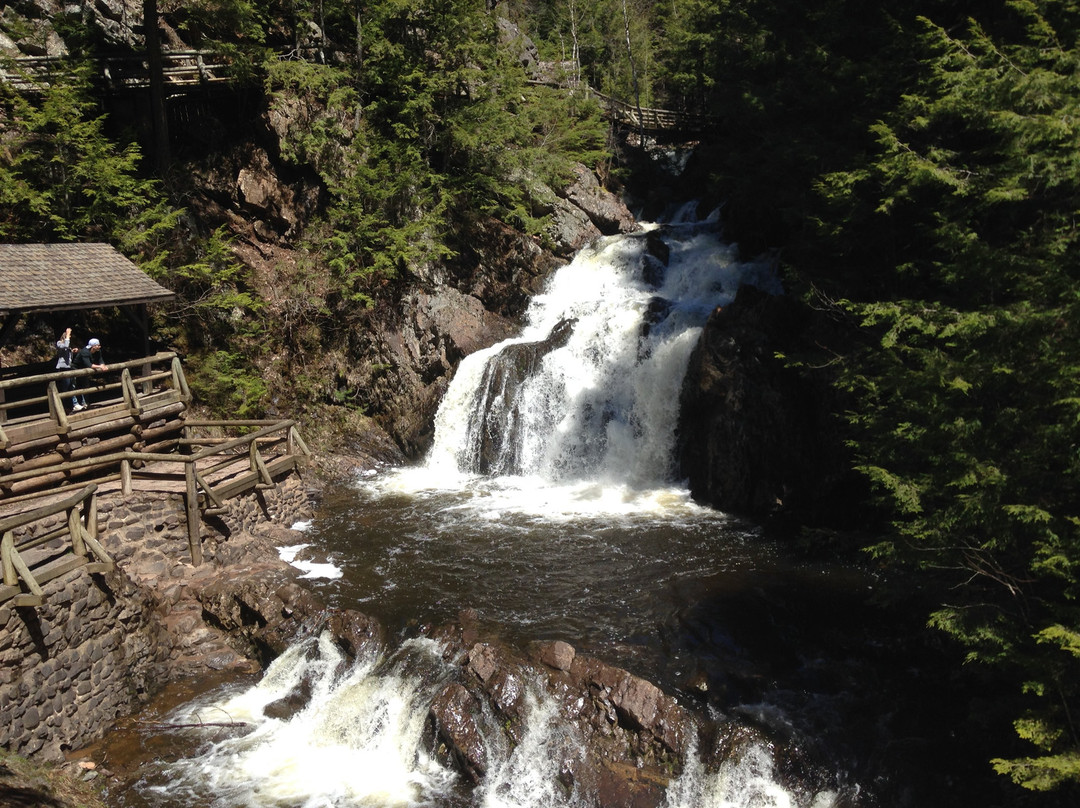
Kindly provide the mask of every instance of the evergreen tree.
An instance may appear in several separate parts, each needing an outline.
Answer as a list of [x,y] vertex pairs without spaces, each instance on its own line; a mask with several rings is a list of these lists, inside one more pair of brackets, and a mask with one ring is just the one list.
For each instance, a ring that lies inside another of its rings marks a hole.
[[120,146],[110,141],[104,131],[104,117],[98,114],[90,93],[89,68],[77,65],[71,72],[57,71],[36,94],[20,94],[7,85],[0,85],[0,132],[5,147],[0,152],[0,239],[13,242],[94,240],[110,242],[147,262],[160,261],[163,242],[177,222],[180,212],[169,206],[157,183],[139,176],[140,152],[135,144]]
[[1032,790],[1080,780],[1080,532],[1080,277],[1080,235],[1075,220],[1080,188],[1080,120],[1075,80],[1079,66],[1080,8],[1061,0],[1007,0],[981,23],[975,20],[955,34],[923,18],[920,42],[925,77],[889,117],[872,127],[879,149],[865,168],[827,176],[821,189],[832,204],[821,237],[844,267],[830,276],[860,297],[842,305],[858,318],[864,335],[861,351],[852,351],[841,382],[857,402],[849,416],[861,468],[877,487],[895,531],[871,549],[879,559],[916,564],[948,594],[930,621],[965,645],[969,662],[992,664],[1022,692],[1025,709],[1014,728],[1038,750],[1029,757],[995,760],[996,768]]

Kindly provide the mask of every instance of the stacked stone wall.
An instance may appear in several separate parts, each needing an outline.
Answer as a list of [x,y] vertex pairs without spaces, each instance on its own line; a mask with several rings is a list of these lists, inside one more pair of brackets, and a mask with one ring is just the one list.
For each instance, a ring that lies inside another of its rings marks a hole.
[[221,571],[237,553],[241,538],[273,525],[288,525],[311,514],[309,491],[301,480],[291,475],[274,488],[230,500],[227,513],[201,521],[204,564],[191,567],[183,496],[137,493],[125,498],[117,494],[99,499],[99,537],[118,568],[106,574],[91,574],[79,568],[44,585],[45,603],[38,607],[17,607],[8,602],[0,605],[0,746],[20,754],[54,761],[98,738],[117,718],[135,711],[170,678],[207,670],[250,670],[253,664],[234,653],[217,630],[205,625],[192,590]]

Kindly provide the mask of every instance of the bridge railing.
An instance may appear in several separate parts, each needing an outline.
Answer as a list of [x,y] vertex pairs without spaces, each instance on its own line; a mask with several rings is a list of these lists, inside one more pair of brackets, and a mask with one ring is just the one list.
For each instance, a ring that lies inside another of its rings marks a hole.
[[62,500],[31,510],[0,519],[0,569],[2,573],[0,584],[0,604],[11,599],[16,606],[40,606],[44,599],[42,585],[80,566],[90,572],[106,572],[115,568],[115,563],[98,541],[96,495],[97,485],[91,484]]
[[[218,53],[198,50],[165,50],[162,54],[166,91],[180,92],[198,86],[206,86],[230,82],[228,66]],[[17,57],[0,60],[0,80],[21,92],[31,92],[48,87],[53,76],[66,70],[67,60],[63,57],[37,56],[33,57]],[[101,55],[95,59],[106,85],[113,91],[150,87],[149,61],[142,55]]]
[[642,107],[590,90],[591,94],[598,100],[610,118],[616,122],[652,134],[668,132],[678,132],[688,134],[698,134],[712,131],[721,124],[719,116],[701,113]]

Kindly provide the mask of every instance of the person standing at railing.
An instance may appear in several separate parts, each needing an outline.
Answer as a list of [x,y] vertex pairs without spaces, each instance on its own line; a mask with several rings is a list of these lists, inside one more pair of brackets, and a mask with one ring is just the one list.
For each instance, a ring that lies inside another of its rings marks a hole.
[[[57,359],[56,366],[56,371],[64,371],[72,368],[72,349],[70,344],[72,329],[68,326],[56,342]],[[62,395],[72,392],[75,386],[73,377],[66,377],[60,380],[59,387]],[[81,409],[76,395],[72,395],[71,402],[72,408],[76,410]]]
[[[71,364],[74,369],[82,369],[89,368],[100,372],[109,370],[102,356],[100,340],[93,338],[88,341],[86,346],[74,354]],[[73,407],[74,411],[79,411],[88,407],[84,395],[77,392],[84,386],[80,377],[76,382],[76,394],[80,401]]]

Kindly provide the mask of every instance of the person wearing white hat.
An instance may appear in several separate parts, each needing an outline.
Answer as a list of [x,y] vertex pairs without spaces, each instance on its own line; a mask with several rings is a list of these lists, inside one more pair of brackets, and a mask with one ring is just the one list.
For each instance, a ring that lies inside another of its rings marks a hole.
[[[102,354],[100,341],[96,338],[91,338],[83,349],[77,351],[73,356],[71,364],[73,368],[78,369],[90,368],[99,371],[107,371],[108,367],[104,362]],[[82,378],[77,378],[76,383],[76,391],[79,402],[73,407],[73,411],[79,411],[88,407],[84,396],[78,392],[82,387]]]

